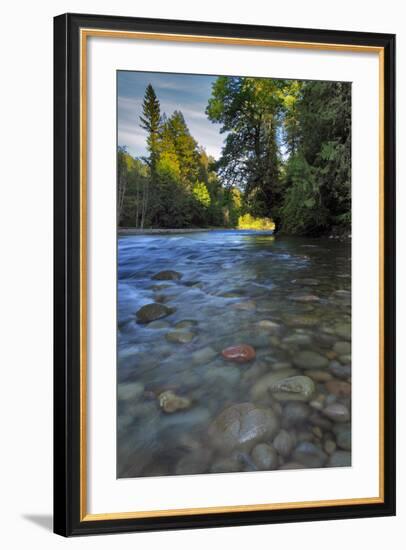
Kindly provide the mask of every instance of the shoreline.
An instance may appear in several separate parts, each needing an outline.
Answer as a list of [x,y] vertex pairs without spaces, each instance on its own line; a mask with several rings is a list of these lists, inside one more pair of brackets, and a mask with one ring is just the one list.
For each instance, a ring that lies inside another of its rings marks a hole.
[[117,232],[120,235],[133,235],[160,234],[165,234],[186,233],[207,232],[224,228],[178,228],[180,229],[172,228],[149,228],[145,229],[133,228],[118,228]]

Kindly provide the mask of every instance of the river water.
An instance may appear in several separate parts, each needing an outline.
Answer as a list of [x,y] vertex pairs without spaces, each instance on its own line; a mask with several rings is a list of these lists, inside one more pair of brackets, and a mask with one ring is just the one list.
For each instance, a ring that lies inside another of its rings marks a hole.
[[[120,236],[118,242],[118,332],[117,477],[128,477],[276,469],[349,466],[351,458],[351,248],[349,242],[326,239],[276,237],[263,232],[228,230],[185,234]],[[239,345],[251,346],[256,356],[243,363],[228,360],[220,353],[226,348]],[[167,313],[159,319],[140,323],[136,315],[142,307],[152,303],[164,305]],[[225,433],[224,446],[215,440],[228,420],[221,413],[237,405],[239,424]],[[287,396],[274,384],[298,376],[305,387]],[[153,280],[155,274],[168,270],[175,271],[174,279]],[[244,416],[250,408],[238,408],[242,403],[251,403],[255,413],[246,421]]]

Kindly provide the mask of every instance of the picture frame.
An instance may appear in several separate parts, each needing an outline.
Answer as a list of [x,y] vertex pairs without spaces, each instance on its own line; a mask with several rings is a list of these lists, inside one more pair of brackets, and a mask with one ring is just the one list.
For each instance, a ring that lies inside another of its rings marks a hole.
[[[320,520],[387,516],[395,515],[395,155],[395,35],[387,34],[305,29],[75,14],[64,14],[54,18],[54,533],[67,536],[158,530],[280,523]],[[286,50],[321,51],[326,56],[344,52],[355,56],[376,55],[379,68],[379,135],[375,138],[379,146],[379,232],[379,242],[372,243],[379,255],[379,296],[375,297],[379,304],[379,331],[371,337],[379,346],[379,392],[368,397],[375,402],[379,412],[374,425],[378,434],[379,494],[372,496],[362,494],[346,499],[309,500],[245,504],[241,501],[225,505],[166,509],[125,511],[113,508],[101,513],[89,513],[87,488],[89,475],[88,444],[90,380],[86,369],[90,343],[87,322],[88,300],[91,292],[88,270],[87,225],[97,206],[92,203],[87,188],[89,149],[87,132],[90,110],[87,74],[89,40],[94,37],[131,41],[135,39],[150,43],[176,43],[180,49],[184,45],[211,45],[237,49],[242,47]]]

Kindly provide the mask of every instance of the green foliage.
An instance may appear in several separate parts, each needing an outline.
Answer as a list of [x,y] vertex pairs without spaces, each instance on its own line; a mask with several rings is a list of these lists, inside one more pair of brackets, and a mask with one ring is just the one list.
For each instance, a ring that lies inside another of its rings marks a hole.
[[211,198],[205,183],[203,182],[196,182],[193,188],[193,194],[198,202],[202,205],[207,208],[210,206],[211,202]]
[[256,218],[251,216],[248,212],[238,218],[238,229],[265,230],[274,230],[275,226],[274,222],[269,218]]

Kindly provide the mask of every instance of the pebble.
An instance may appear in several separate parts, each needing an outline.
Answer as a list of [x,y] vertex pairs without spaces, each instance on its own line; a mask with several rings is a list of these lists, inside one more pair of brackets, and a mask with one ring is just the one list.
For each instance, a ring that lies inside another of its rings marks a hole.
[[332,379],[333,378],[331,374],[329,372],[321,370],[314,370],[310,369],[306,371],[306,375],[316,382],[326,382]]
[[241,461],[236,458],[220,458],[212,464],[211,469],[210,468],[211,473],[225,473],[240,472],[242,469],[242,465]]
[[292,334],[292,335],[285,337],[282,341],[283,344],[288,345],[304,345],[302,346],[309,345],[312,341],[312,339],[310,335],[304,334]]
[[175,311],[174,309],[169,307],[162,304],[155,303],[151,303],[146,305],[142,307],[136,312],[136,316],[139,323],[143,323],[143,324],[160,319],[167,316],[171,314]]
[[345,380],[351,377],[351,365],[343,365],[341,364],[337,361],[332,361],[329,366],[329,371],[336,377],[341,379],[345,379]]
[[298,353],[293,357],[293,361],[294,365],[300,368],[307,369],[318,369],[328,367],[329,363],[326,357],[323,356],[316,352],[309,350],[305,350]]
[[208,346],[195,351],[192,355],[191,357],[194,364],[202,364],[210,362],[213,359],[217,356],[217,352],[212,348]]
[[312,412],[310,407],[306,403],[298,401],[299,402],[289,402],[284,406],[283,413],[281,417],[282,421],[282,427],[288,429],[294,427],[303,423],[308,419]]
[[294,376],[292,377],[284,378],[271,384],[269,390],[273,397],[279,401],[310,401],[315,392],[316,388],[312,379],[306,376]]
[[198,324],[196,320],[192,320],[186,319],[188,320],[183,320],[176,323],[175,323],[174,327],[177,329],[187,329],[192,328]]
[[336,443],[331,439],[327,439],[329,440],[326,440],[323,446],[325,452],[330,455],[336,450]]
[[347,422],[350,418],[350,414],[348,408],[344,405],[340,403],[334,403],[329,405],[322,411],[325,416],[335,422]]
[[167,341],[172,342],[170,343],[186,344],[191,342],[195,336],[195,334],[190,332],[184,331],[171,331],[173,332],[168,332],[165,336]]
[[351,353],[351,343],[349,342],[339,341],[341,342],[336,342],[333,347],[333,350],[339,355],[347,355]]
[[288,326],[295,327],[312,327],[318,324],[319,320],[317,316],[307,315],[297,315],[293,316],[291,315],[287,315],[283,317],[285,322]]
[[256,309],[256,303],[253,301],[245,301],[241,302],[233,303],[231,307],[234,309],[246,311],[250,311]]
[[351,465],[351,453],[347,451],[343,451],[337,450],[331,455],[327,465],[329,467],[350,467]]
[[152,276],[152,279],[157,280],[180,280],[182,276],[182,274],[176,271],[170,270],[166,270],[157,273]]
[[348,423],[344,425],[335,425],[334,432],[336,436],[336,443],[339,448],[347,451],[351,451],[352,442],[351,427]]
[[263,441],[272,439],[279,430],[279,421],[275,413],[270,409],[258,407],[251,403],[241,403],[229,407],[219,414],[209,427],[208,434],[210,440],[214,447],[223,452],[229,452],[234,450],[249,451],[258,443]]
[[261,329],[265,329],[270,331],[274,331],[279,329],[280,327],[281,326],[277,323],[270,320],[262,320],[257,323],[257,327]]
[[262,443],[255,446],[252,451],[251,456],[254,463],[259,470],[274,470],[278,468],[279,464],[279,459],[278,454],[274,448],[270,445]]
[[191,452],[180,459],[176,466],[175,473],[177,475],[202,474],[205,473],[209,470],[210,462],[212,456],[212,452],[210,450],[200,449],[197,451]]
[[275,383],[286,378],[297,374],[296,370],[292,368],[288,368],[284,369],[278,370],[265,375],[258,379],[251,389],[250,393],[253,400],[258,401],[265,398],[269,396],[271,389]]
[[351,340],[351,324],[349,323],[339,323],[334,326],[333,331],[336,335],[345,340]]
[[291,296],[289,299],[292,301],[306,303],[313,302],[317,302],[321,300],[318,296],[310,294],[305,294],[307,295],[303,295]]
[[158,400],[159,400],[159,404],[162,410],[167,413],[172,413],[177,411],[189,408],[191,405],[191,400],[185,397],[178,396],[171,390],[167,390],[159,395]]
[[295,445],[296,441],[294,435],[287,431],[282,429],[275,437],[272,444],[274,448],[282,457],[287,458],[289,457]]
[[160,320],[156,320],[158,321],[153,321],[148,324],[148,328],[158,329],[166,329],[170,327],[171,326],[169,322],[168,321]]
[[221,354],[225,360],[241,363],[245,363],[251,361],[255,358],[256,354],[255,350],[252,346],[245,344],[240,345],[232,346],[222,350]]
[[296,462],[298,462],[308,467],[312,468],[316,468],[324,466],[327,461],[328,457],[326,453],[319,447],[311,442],[303,441],[297,445],[292,454],[292,459]]
[[325,383],[326,390],[330,393],[339,397],[346,396],[351,396],[351,384],[347,382],[340,380],[330,380]]

